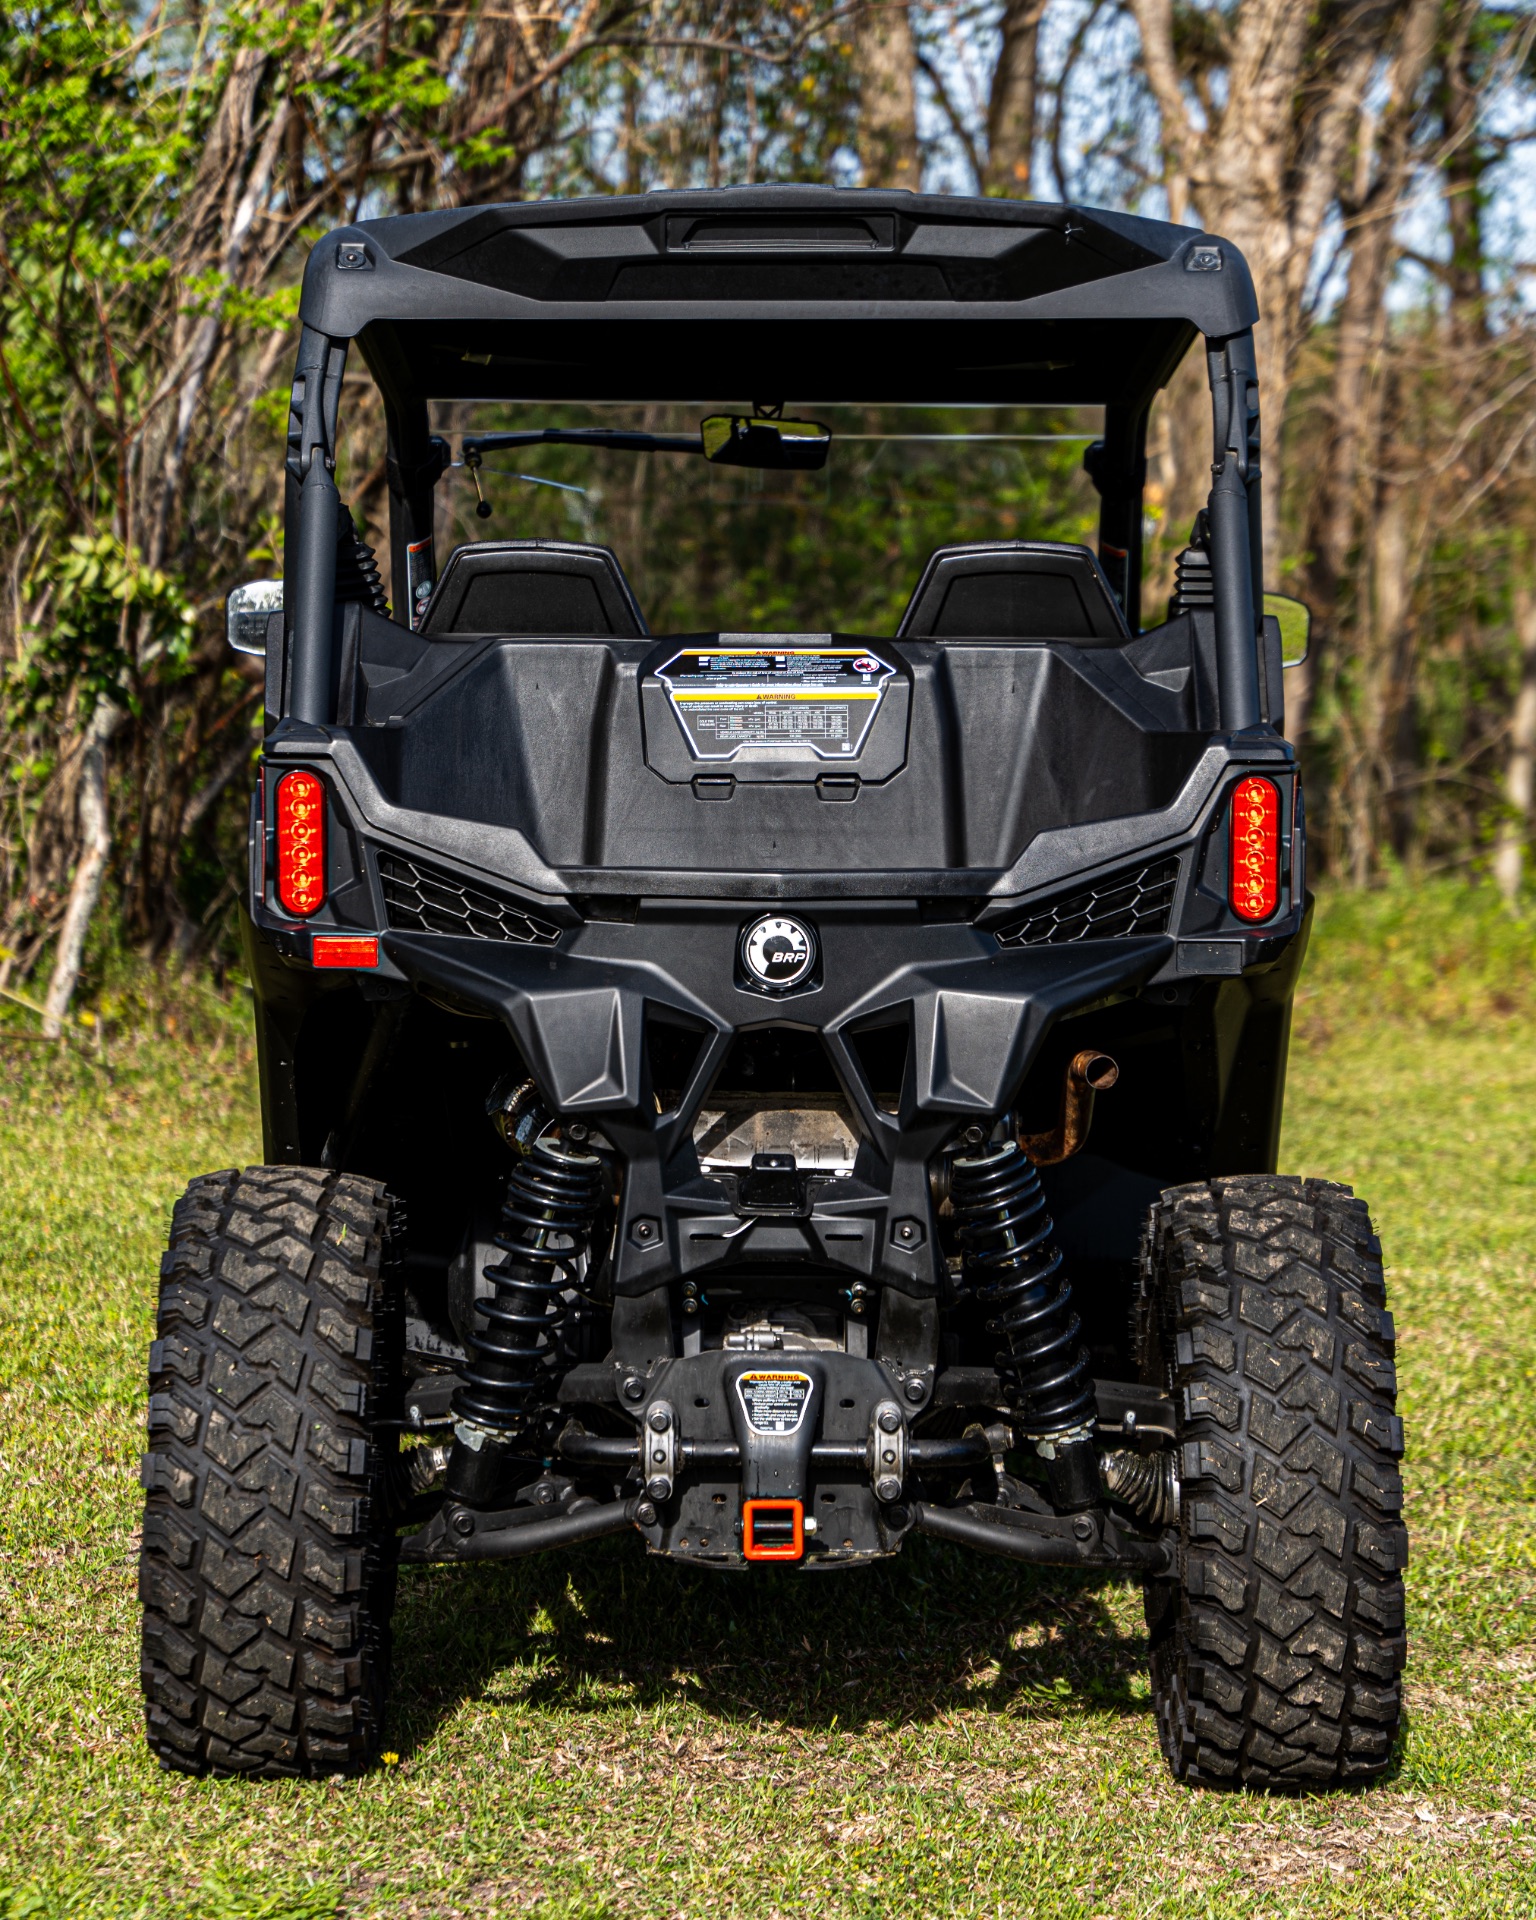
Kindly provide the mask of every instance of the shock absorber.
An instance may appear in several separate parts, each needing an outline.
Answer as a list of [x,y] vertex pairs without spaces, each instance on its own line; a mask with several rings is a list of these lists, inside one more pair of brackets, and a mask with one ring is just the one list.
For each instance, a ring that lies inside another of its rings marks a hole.
[[468,1357],[454,1401],[456,1443],[448,1477],[449,1495],[469,1505],[484,1505],[503,1489],[508,1461],[531,1450],[542,1409],[550,1404],[559,1376],[561,1341],[582,1287],[583,1264],[607,1190],[602,1160],[569,1145],[538,1137],[517,1162],[509,1177],[495,1244],[502,1256],[483,1270],[494,1292],[476,1303],[476,1325],[464,1334]]
[[1052,1502],[1062,1511],[1076,1511],[1096,1504],[1101,1495],[1094,1433],[1095,1397],[1060,1251],[1052,1244],[1053,1228],[1036,1167],[1012,1140],[969,1157],[957,1156],[952,1165],[951,1203],[968,1279],[988,1316],[987,1329],[1005,1342],[995,1362],[1018,1427],[1043,1460]]

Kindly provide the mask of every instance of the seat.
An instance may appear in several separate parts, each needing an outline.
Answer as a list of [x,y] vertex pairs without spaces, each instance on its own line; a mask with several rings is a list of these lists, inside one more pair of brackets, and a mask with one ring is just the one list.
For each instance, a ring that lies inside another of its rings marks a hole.
[[930,558],[897,630],[897,639],[948,640],[958,639],[1059,640],[1082,646],[1122,646],[1132,635],[1095,554],[1087,547],[1068,543],[1017,541],[940,548]]
[[420,631],[431,638],[479,635],[647,638],[648,628],[615,555],[603,546],[541,541],[486,541],[459,546],[450,555],[427,608]]

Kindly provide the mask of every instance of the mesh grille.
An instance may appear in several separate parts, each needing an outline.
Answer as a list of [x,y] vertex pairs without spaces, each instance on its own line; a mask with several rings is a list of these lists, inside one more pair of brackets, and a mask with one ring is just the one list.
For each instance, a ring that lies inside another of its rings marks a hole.
[[1168,858],[1157,862],[1126,868],[1082,888],[1038,903],[1028,914],[996,929],[996,937],[1002,945],[1053,944],[1161,933],[1167,931],[1178,874],[1178,859]]
[[548,945],[558,940],[559,928],[532,915],[511,898],[472,885],[446,871],[390,853],[380,853],[378,862],[389,926],[394,929],[439,933],[522,944]]

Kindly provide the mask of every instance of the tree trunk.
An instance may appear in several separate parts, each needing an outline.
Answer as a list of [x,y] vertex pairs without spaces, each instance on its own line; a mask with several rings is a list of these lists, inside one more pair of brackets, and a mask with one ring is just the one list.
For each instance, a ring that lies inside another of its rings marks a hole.
[[1308,270],[1332,199],[1339,163],[1358,117],[1371,65],[1356,40],[1367,29],[1361,17],[1320,46],[1313,14],[1289,0],[1245,0],[1224,12],[1226,104],[1217,110],[1208,97],[1198,119],[1191,111],[1175,0],[1131,0],[1141,37],[1144,71],[1161,120],[1165,184],[1175,220],[1192,200],[1203,225],[1239,246],[1252,274],[1260,314],[1255,333],[1264,403],[1263,501],[1265,578],[1278,584],[1280,504],[1283,495],[1285,410],[1303,325],[1303,300]]
[[1463,0],[1452,8],[1448,42],[1442,58],[1439,108],[1443,134],[1443,197],[1450,247],[1448,266],[1449,309],[1453,335],[1464,346],[1477,347],[1486,344],[1489,328],[1483,276],[1486,262],[1482,217],[1489,153],[1479,125],[1486,104],[1477,72],[1483,11],[1481,0]]
[[1522,883],[1525,846],[1529,833],[1533,801],[1536,797],[1536,587],[1522,582],[1515,594],[1515,625],[1521,653],[1521,676],[1512,718],[1506,772],[1506,798],[1508,811],[1499,826],[1494,859],[1494,875],[1501,894],[1513,904]]
[[1047,0],[1005,0],[1000,26],[1001,44],[991,84],[987,120],[987,160],[982,186],[985,194],[1024,198],[1030,195],[1036,120],[1039,30]]
[[1378,465],[1382,412],[1369,401],[1387,325],[1386,296],[1399,252],[1396,225],[1416,159],[1411,138],[1414,112],[1434,51],[1440,0],[1411,0],[1390,76],[1388,101],[1379,120],[1361,125],[1362,151],[1357,155],[1358,189],[1345,209],[1351,240],[1347,281],[1337,312],[1327,434],[1321,470],[1310,490],[1301,546],[1311,557],[1305,584],[1315,620],[1308,661],[1292,677],[1287,696],[1287,732],[1299,749],[1305,744],[1324,655],[1340,629],[1340,598],[1360,522],[1363,470]]
[[1368,885],[1382,840],[1382,824],[1393,777],[1390,751],[1402,698],[1395,669],[1404,656],[1406,628],[1412,616],[1413,562],[1406,499],[1396,487],[1383,490],[1371,521],[1369,615],[1360,657],[1357,723],[1358,735],[1351,868],[1355,885]]
[[80,851],[44,1008],[43,1033],[47,1039],[59,1039],[78,978],[85,941],[99,896],[111,848],[107,792],[106,748],[124,715],[122,710],[104,700],[98,705],[88,725],[82,755],[77,798]]
[[855,53],[860,89],[859,152],[865,186],[918,188],[920,181],[920,158],[917,133],[915,86],[915,50],[907,5],[901,2],[867,7],[858,15],[855,27]]

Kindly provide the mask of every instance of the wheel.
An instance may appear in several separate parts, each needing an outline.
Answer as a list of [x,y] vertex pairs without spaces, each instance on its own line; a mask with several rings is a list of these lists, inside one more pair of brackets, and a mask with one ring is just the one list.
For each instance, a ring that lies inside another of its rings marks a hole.
[[398,1431],[378,1423],[397,1412],[404,1324],[389,1270],[390,1202],[377,1182],[321,1170],[267,1166],[195,1179],[175,1208],[159,1295],[158,1337],[150,1348],[149,1450],[141,1474],[147,1495],[140,1568],[147,1738],[162,1764],[185,1772],[312,1776],[361,1771],[379,1750],[387,1679],[396,1554],[386,1483]]
[[1147,1585],[1152,1687],[1162,1747],[1176,1776],[1192,1784],[1286,1790],[1371,1782],[1390,1764],[1401,1711],[1406,1535],[1401,1519],[1402,1427],[1395,1413],[1394,1339],[1377,1241],[1365,1206],[1348,1188],[1314,1180],[1255,1174],[1169,1190],[1152,1212],[1144,1240],[1137,1335],[1144,1378],[1173,1393],[1178,1413],[1181,1510],[1177,1575]]

